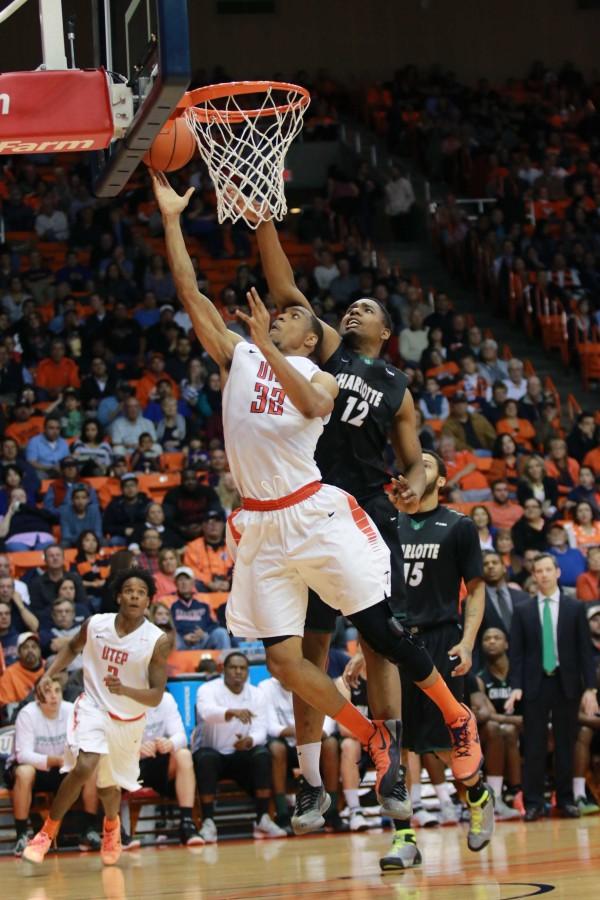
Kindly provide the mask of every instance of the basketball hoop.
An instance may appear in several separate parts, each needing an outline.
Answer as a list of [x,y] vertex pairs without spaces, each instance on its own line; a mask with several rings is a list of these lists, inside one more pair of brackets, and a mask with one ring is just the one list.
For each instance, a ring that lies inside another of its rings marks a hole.
[[216,190],[218,222],[243,220],[254,230],[262,221],[283,219],[287,211],[283,179],[285,157],[289,146],[301,130],[304,113],[310,102],[310,94],[304,87],[287,83],[267,81],[228,83],[204,87],[186,93],[177,107],[194,136]]

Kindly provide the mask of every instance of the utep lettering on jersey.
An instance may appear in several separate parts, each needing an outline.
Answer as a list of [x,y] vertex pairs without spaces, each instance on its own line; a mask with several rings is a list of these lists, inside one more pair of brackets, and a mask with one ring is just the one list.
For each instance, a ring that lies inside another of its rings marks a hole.
[[[256,392],[256,398],[252,403],[250,407],[250,412],[259,414],[266,411],[268,414],[281,416],[283,412],[283,404],[286,396],[285,392],[278,382],[272,368],[268,364],[265,360],[262,360],[259,365],[257,373],[257,381],[254,388]],[[272,386],[268,382],[276,382]]]

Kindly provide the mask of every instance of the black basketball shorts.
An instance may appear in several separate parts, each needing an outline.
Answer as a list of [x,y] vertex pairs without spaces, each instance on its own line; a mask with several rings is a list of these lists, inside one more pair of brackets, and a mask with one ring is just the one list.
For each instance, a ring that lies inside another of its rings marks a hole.
[[[436,705],[401,670],[402,696],[403,747],[419,754],[451,749],[450,735],[441,713]],[[449,660],[448,650],[462,639],[462,630],[458,625],[446,623],[422,632],[418,638],[430,655],[433,662],[453,694],[459,702],[463,702],[465,677],[452,678],[451,673],[458,664],[457,659]]]
[[174,780],[169,780],[169,772],[170,754],[158,754],[154,757],[147,757],[140,760],[140,780],[145,788],[151,788],[157,792],[160,796],[173,798],[175,795],[175,784]]
[[[384,491],[382,491],[360,505],[371,518],[377,527],[390,551],[391,559],[391,595],[388,602],[393,613],[401,618],[406,607],[406,592],[403,569],[403,557],[397,529],[397,513]],[[315,592],[309,590],[309,596],[305,627],[306,631],[325,633],[333,633],[338,612],[323,602]]]

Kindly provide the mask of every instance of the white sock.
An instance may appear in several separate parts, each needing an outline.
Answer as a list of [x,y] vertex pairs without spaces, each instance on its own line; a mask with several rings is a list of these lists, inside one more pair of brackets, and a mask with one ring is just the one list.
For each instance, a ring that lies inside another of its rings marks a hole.
[[300,768],[303,776],[309,785],[316,787],[320,786],[322,782],[319,765],[321,748],[321,741],[311,743],[297,746],[297,752]]
[[451,798],[450,793],[449,786],[446,781],[442,783],[434,785],[435,792],[441,804],[451,802]]
[[574,799],[576,800],[581,797],[586,798],[586,781],[584,777],[573,777],[573,789]]
[[421,805],[421,786],[420,782],[417,784],[413,784],[410,791],[411,800],[413,808],[419,808]]
[[502,798],[503,776],[493,776],[487,775],[485,779],[487,783],[493,790],[496,798],[500,799]]
[[358,789],[345,789],[343,791],[346,803],[349,809],[352,811],[360,808],[359,795]]

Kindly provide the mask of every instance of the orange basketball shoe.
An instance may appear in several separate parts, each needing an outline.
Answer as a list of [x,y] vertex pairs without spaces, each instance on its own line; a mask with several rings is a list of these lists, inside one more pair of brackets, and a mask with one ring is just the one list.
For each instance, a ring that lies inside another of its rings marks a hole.
[[468,780],[478,773],[483,763],[483,759],[475,716],[465,704],[461,704],[464,710],[464,714],[448,725],[452,743],[451,756],[451,766],[454,777],[460,781]]
[[48,834],[44,831],[39,831],[28,843],[22,854],[22,858],[32,863],[39,864],[43,862],[46,855],[52,844],[52,840]]
[[105,816],[103,825],[102,842],[100,851],[102,863],[107,866],[116,864],[120,857],[122,852],[121,836],[120,817],[116,816],[116,823],[111,828],[107,829],[107,820]]
[[372,720],[374,730],[369,740],[366,748],[376,768],[376,793],[382,797],[389,796],[397,783],[401,756],[401,745],[402,725],[400,720]]

